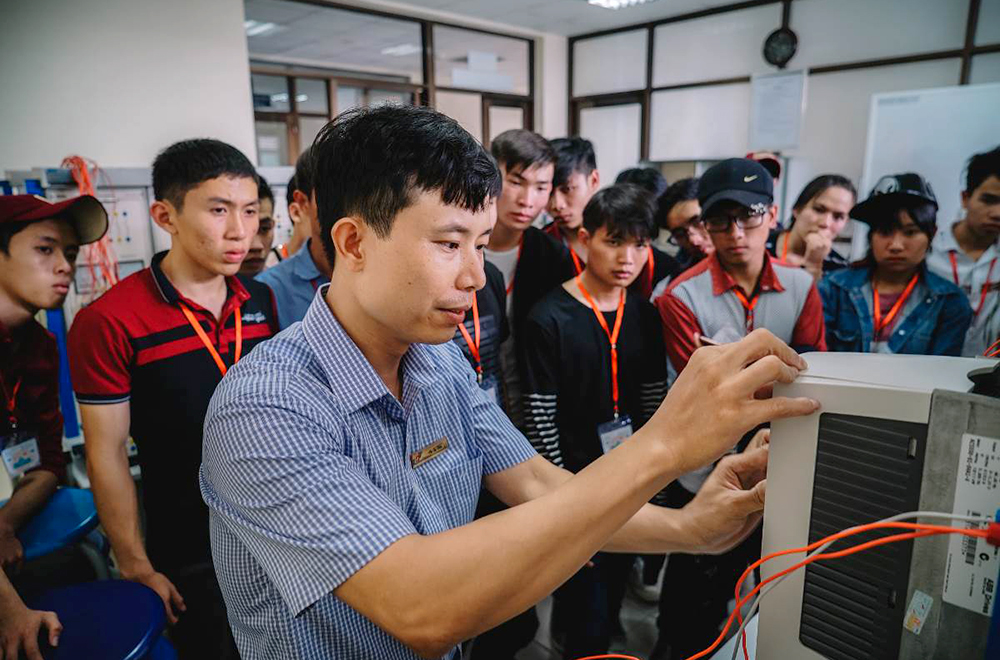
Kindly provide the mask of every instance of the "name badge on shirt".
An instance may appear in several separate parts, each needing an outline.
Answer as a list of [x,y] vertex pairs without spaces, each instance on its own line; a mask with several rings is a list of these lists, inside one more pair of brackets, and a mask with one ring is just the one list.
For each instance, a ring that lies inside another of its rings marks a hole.
[[17,433],[0,438],[0,444],[3,448],[2,453],[2,460],[9,475],[13,478],[18,478],[28,471],[41,465],[39,446],[36,438],[23,433]]
[[598,426],[598,432],[604,453],[607,454],[633,435],[633,431],[630,416],[624,415],[616,419]]
[[410,456],[411,466],[414,469],[442,454],[448,447],[448,439],[443,437],[415,452],[411,452]]
[[498,405],[501,405],[499,383],[498,379],[492,375],[485,376],[479,386],[487,395],[490,400]]

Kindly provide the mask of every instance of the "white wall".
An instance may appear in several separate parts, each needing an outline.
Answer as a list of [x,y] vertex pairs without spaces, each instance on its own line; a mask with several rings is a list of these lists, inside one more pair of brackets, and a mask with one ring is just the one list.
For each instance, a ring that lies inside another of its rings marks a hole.
[[4,169],[56,165],[69,153],[94,158],[102,166],[148,166],[159,150],[177,140],[193,137],[213,137],[232,143],[255,161],[255,143],[242,0],[35,0],[5,4],[0,25],[0,83],[3,101],[0,105],[0,176]]

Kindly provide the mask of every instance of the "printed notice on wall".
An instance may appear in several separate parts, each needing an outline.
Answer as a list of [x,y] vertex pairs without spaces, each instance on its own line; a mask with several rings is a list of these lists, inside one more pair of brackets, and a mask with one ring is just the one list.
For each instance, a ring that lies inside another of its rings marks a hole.
[[751,150],[773,150],[793,149],[799,146],[805,104],[807,75],[805,70],[798,70],[756,75],[751,78],[751,117],[749,131],[749,145]]
[[[997,578],[1000,567],[1000,548],[988,544],[985,539],[955,534],[950,536],[942,601],[991,617],[997,590]],[[953,514],[994,517],[1000,505],[1000,439],[965,433],[962,438]]]

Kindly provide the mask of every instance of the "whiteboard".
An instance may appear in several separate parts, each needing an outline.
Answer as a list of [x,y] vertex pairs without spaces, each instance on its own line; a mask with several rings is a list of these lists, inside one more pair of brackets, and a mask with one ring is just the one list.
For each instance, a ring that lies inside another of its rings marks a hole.
[[[990,150],[1000,143],[1000,84],[984,84],[890,93],[874,94],[871,99],[866,149],[859,198],[865,199],[879,177],[900,172],[917,172],[930,181],[939,203],[938,222],[939,231],[946,231],[961,215],[960,194],[964,187],[964,171],[966,163],[973,154]],[[853,239],[852,258],[861,258],[867,251],[867,228],[859,223]]]

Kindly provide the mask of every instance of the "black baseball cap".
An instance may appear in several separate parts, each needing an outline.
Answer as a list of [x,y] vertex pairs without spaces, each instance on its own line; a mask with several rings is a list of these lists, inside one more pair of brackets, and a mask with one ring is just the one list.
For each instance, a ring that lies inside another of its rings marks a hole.
[[704,217],[715,204],[724,201],[732,201],[756,212],[762,213],[773,203],[773,178],[766,168],[756,161],[745,158],[732,158],[720,162],[708,169],[700,178],[698,188],[698,199]]
[[887,213],[892,213],[899,208],[901,202],[912,201],[930,203],[938,210],[939,206],[930,183],[918,174],[911,172],[884,176],[879,179],[867,199],[855,205],[850,212],[850,217],[868,224],[884,219]]

